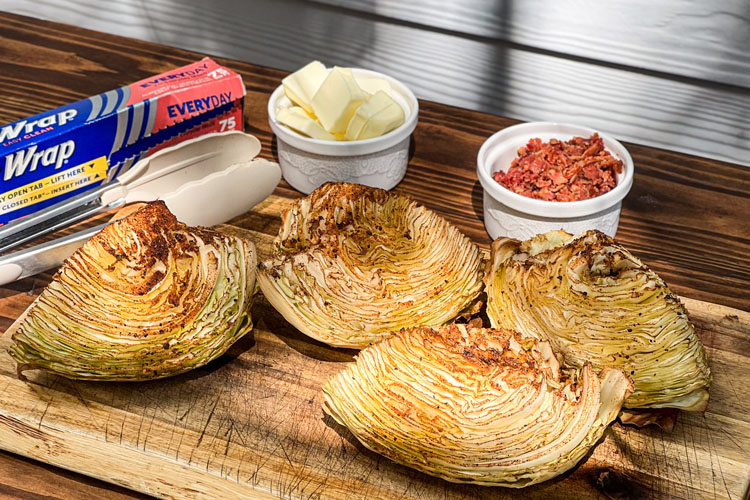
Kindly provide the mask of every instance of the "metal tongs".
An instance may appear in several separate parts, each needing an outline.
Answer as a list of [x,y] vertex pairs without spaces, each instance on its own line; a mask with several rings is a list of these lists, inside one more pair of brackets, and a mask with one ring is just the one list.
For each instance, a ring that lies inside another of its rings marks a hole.
[[[189,225],[212,226],[229,220],[248,211],[271,194],[281,178],[279,166],[275,163],[255,158],[261,150],[260,142],[253,136],[237,131],[205,135],[162,150],[138,162],[128,171],[113,181],[87,193],[67,200],[0,228],[0,252],[4,251],[97,214],[131,203],[163,200],[179,220]],[[0,285],[58,266],[88,239],[114,220],[101,225],[0,257]]]

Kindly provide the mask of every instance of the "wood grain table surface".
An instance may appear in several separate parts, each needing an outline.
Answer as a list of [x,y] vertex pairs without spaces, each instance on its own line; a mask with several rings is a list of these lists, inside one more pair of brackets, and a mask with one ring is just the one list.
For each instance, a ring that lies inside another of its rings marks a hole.
[[[657,271],[679,295],[750,311],[750,168],[626,143],[635,162],[635,183],[623,206],[617,239]],[[0,12],[0,124],[7,123],[192,62],[205,55]],[[482,223],[482,191],[475,174],[476,153],[484,140],[491,134],[511,124],[513,120],[422,101],[407,177],[395,190],[410,195],[447,218],[485,248],[490,241]],[[43,499],[146,498],[139,494],[112,485],[0,451],[0,499]],[[245,130],[261,139],[264,157],[275,160],[276,150],[267,121],[266,100],[285,74],[278,70],[217,58],[218,62],[242,74],[247,90],[245,105]],[[18,306],[50,281],[48,273],[0,287],[0,331],[4,331],[18,315]],[[301,196],[282,181],[275,194],[285,197]]]

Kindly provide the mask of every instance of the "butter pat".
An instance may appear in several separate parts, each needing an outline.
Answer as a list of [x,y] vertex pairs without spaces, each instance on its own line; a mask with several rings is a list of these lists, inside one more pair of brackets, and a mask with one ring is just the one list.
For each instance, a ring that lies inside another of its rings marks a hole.
[[316,139],[327,140],[338,140],[334,136],[325,131],[321,125],[311,118],[307,114],[302,107],[296,106],[288,108],[279,108],[276,114],[277,120],[288,127],[302,134]]
[[400,126],[405,120],[405,116],[402,107],[389,96],[386,92],[379,90],[369,98],[367,102],[359,107],[352,117],[347,128],[345,136],[345,140],[359,140],[368,139],[380,136]]
[[392,97],[392,89],[390,83],[386,79],[373,77],[355,77],[356,81],[362,90],[363,90],[368,94],[372,95],[382,90]]
[[285,94],[293,103],[305,110],[308,114],[312,114],[313,111],[310,103],[314,95],[328,75],[326,67],[320,61],[314,61],[283,79],[282,82]]
[[324,129],[333,134],[345,133],[349,122],[355,111],[366,101],[366,96],[355,80],[350,69],[335,67],[328,75],[312,98],[311,104],[314,114],[318,118]]

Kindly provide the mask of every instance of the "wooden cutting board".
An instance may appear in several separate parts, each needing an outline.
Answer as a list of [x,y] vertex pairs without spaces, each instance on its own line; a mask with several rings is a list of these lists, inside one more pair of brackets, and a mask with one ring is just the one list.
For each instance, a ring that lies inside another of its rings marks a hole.
[[[710,404],[705,414],[681,413],[671,434],[654,427],[639,429],[614,423],[584,463],[560,478],[521,491],[453,484],[404,468],[366,449],[345,429],[323,415],[321,385],[353,358],[355,351],[330,348],[297,332],[259,295],[252,312],[256,328],[219,359],[205,367],[177,377],[144,383],[102,383],[73,381],[39,372],[27,372],[29,382],[17,379],[14,362],[6,352],[10,335],[0,336],[0,448],[95,477],[162,498],[179,499],[215,498],[364,499],[499,499],[520,496],[533,499],[658,498],[744,500],[750,484],[750,313],[712,304],[683,298],[706,348],[713,375]],[[270,253],[270,244],[278,229],[278,213],[288,200],[274,196],[224,229],[245,232],[256,242],[261,258]]]

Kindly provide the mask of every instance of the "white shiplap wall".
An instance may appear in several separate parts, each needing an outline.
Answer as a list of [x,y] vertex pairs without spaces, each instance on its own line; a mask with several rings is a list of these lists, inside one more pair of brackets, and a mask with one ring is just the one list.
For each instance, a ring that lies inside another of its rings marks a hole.
[[632,0],[622,1],[521,0],[509,1],[465,0],[458,1],[426,0],[407,2],[400,0],[317,0],[324,4],[351,9],[491,40],[503,40],[539,49],[664,73],[750,87],[750,3],[746,0],[709,1],[705,0]]
[[0,9],[293,71],[313,58],[326,63],[382,70],[406,82],[422,98],[525,120],[552,120],[584,124],[630,141],[750,165],[750,3],[745,0],[710,2],[699,0],[636,0],[615,2],[536,0],[495,1],[385,0],[252,0],[111,0],[106,3],[77,0],[0,0]]

